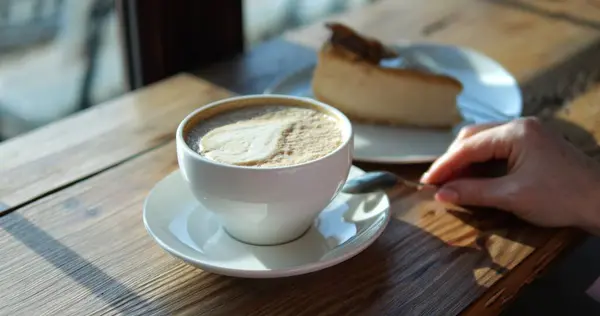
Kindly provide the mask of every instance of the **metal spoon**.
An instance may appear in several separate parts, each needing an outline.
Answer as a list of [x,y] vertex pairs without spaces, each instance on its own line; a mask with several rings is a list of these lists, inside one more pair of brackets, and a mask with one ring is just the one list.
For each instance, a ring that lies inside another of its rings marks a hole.
[[362,194],[386,190],[400,184],[419,190],[425,188],[438,189],[435,185],[426,184],[405,179],[393,173],[385,171],[378,171],[374,172],[369,172],[355,178],[348,180],[342,188],[341,192],[352,194]]

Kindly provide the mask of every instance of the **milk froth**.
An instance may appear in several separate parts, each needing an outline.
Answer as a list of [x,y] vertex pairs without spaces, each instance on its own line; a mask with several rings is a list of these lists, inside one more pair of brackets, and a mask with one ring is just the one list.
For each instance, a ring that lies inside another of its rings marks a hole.
[[342,141],[342,133],[338,121],[330,115],[314,109],[301,107],[273,105],[261,105],[241,108],[221,113],[200,122],[192,128],[186,136],[186,143],[194,150],[208,159],[227,164],[245,166],[270,167],[276,167],[296,165],[314,160],[324,156],[338,148]]

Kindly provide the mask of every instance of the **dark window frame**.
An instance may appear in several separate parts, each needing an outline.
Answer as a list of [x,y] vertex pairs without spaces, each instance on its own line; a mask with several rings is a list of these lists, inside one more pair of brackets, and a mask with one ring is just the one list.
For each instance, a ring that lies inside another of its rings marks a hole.
[[122,27],[123,42],[127,77],[129,86],[132,90],[145,86],[180,72],[191,71],[232,57],[244,52],[244,42],[242,0],[222,0],[216,1],[194,0],[116,0]]

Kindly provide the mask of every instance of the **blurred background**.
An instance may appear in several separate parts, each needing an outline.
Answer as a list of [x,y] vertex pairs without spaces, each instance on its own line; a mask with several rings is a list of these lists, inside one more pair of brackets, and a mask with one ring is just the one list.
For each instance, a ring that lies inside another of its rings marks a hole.
[[[126,78],[124,51],[120,22],[114,0],[0,0],[0,141],[16,136],[120,95],[129,90]],[[279,35],[286,30],[304,25],[333,14],[359,7],[378,0],[243,0],[243,20],[245,49],[249,49],[257,44]]]
[[124,93],[126,89],[122,54],[120,45],[118,20],[115,13],[114,1],[108,0],[0,0],[0,138],[8,139]]

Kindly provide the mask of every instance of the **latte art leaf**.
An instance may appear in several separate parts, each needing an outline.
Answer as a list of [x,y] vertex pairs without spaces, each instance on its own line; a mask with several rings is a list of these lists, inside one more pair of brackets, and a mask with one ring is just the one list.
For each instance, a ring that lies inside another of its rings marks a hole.
[[278,145],[283,139],[285,131],[289,128],[289,123],[273,120],[269,121],[253,120],[223,126],[215,129],[206,134],[201,140],[200,148],[204,155],[211,159],[224,163],[242,165],[255,164],[266,160],[278,153],[279,149]]

